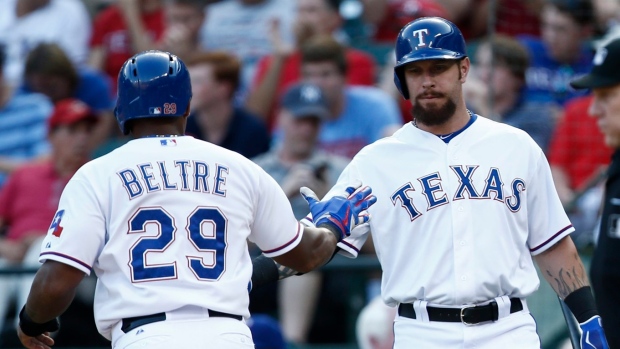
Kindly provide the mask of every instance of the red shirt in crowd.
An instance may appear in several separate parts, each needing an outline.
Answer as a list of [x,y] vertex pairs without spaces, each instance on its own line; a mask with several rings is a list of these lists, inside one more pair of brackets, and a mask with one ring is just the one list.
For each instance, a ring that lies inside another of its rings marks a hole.
[[529,9],[524,0],[501,0],[498,5],[497,9],[496,28],[496,32],[511,36],[522,35],[530,35],[538,37],[540,36],[540,26],[539,13],[535,13],[534,9]]
[[438,3],[434,0],[389,0],[387,5],[386,14],[377,26],[374,36],[374,40],[380,42],[393,44],[395,41],[400,31],[405,25],[414,20],[423,17],[431,17],[436,16],[445,18],[449,18],[448,12]]
[[[105,61],[104,71],[116,82],[118,74],[124,62],[135,53],[131,47],[130,36],[122,14],[119,8],[115,5],[111,5],[97,15],[94,21],[93,30],[90,46],[95,47],[103,46],[107,54]],[[159,40],[163,33],[165,25],[164,22],[163,9],[158,10],[150,13],[142,13],[142,21],[149,36],[155,41]]]
[[576,98],[565,106],[564,115],[556,129],[551,142],[549,154],[550,165],[562,168],[568,175],[572,189],[580,189],[595,173],[601,166],[610,164],[612,151],[604,142],[604,138],[597,125],[596,120],[588,115],[588,108],[592,100],[591,96]]
[[[369,54],[360,50],[348,48],[346,50],[347,70],[347,84],[352,85],[363,85],[372,86],[375,82],[375,68],[376,64],[374,58]],[[301,70],[301,53],[296,51],[285,60],[276,91],[276,99],[278,99],[283,93],[288,86],[299,81]],[[272,57],[268,56],[259,61],[253,85],[255,89],[264,78],[270,66]],[[268,125],[271,130],[273,127],[275,108],[277,100],[272,101],[273,108],[270,114]]]
[[8,227],[7,239],[17,241],[33,233],[44,235],[48,230],[57,209],[61,193],[70,178],[59,178],[51,162],[47,161],[25,164],[12,173],[7,181],[0,191],[0,216]]

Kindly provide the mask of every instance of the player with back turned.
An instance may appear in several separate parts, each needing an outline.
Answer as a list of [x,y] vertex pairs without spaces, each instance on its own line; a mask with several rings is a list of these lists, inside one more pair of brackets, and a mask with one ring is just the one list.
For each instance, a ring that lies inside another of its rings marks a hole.
[[343,194],[323,202],[313,201],[310,206],[312,214],[320,217],[317,226],[304,226],[295,219],[288,200],[276,182],[258,166],[240,155],[212,144],[184,135],[191,97],[190,78],[184,63],[172,54],[159,51],[147,51],[130,58],[119,73],[116,117],[123,132],[135,138],[118,149],[83,166],[68,183],[61,197],[57,213],[43,242],[40,260],[44,263],[36,275],[27,303],[20,312],[19,338],[27,348],[48,348],[54,343],[48,333],[58,328],[56,317],[67,308],[80,281],[93,270],[98,278],[94,301],[95,319],[99,332],[112,342],[112,348],[144,347],[155,348],[253,348],[251,333],[246,324],[252,268],[246,240],[254,241],[264,254],[295,270],[306,271],[318,267],[332,256],[338,242],[355,226],[368,220],[365,210],[375,201],[369,188],[350,187]]
[[[528,310],[526,299],[540,286],[534,262],[538,264],[545,278],[578,319],[583,330],[582,348],[604,349],[608,347],[584,268],[569,234],[574,230],[565,213],[555,191],[548,163],[540,147],[522,130],[484,118],[467,110],[463,96],[463,86],[471,69],[462,33],[454,24],[441,18],[426,16],[410,23],[401,30],[396,43],[395,83],[403,96],[411,101],[414,120],[390,136],[365,147],[353,159],[325,198],[329,198],[358,180],[372,187],[378,202],[368,210],[373,222],[360,226],[338,244],[341,253],[355,258],[371,232],[382,271],[381,297],[386,304],[399,309],[394,323],[395,349],[424,348],[502,348],[539,349],[541,345],[534,320]],[[262,269],[268,269],[268,263],[263,256]],[[256,279],[257,284],[267,281]]]

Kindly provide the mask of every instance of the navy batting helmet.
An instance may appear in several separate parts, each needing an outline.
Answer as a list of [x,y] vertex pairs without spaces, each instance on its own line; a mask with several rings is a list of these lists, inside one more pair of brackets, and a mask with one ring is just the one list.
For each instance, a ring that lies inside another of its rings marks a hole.
[[435,59],[444,59],[457,60],[466,57],[466,46],[464,38],[460,30],[451,22],[445,19],[438,17],[422,17],[411,22],[402,28],[397,38],[395,51],[396,55],[396,64],[394,68],[394,80],[398,89],[405,99],[409,99],[409,93],[405,81],[402,67],[407,64],[415,61]]
[[116,119],[123,133],[127,135],[129,131],[126,122],[133,119],[167,117],[180,117],[185,115],[192,96],[190,77],[185,64],[176,56],[167,52],[153,50],[138,53],[124,63],[119,73],[118,80],[118,95],[115,110]]

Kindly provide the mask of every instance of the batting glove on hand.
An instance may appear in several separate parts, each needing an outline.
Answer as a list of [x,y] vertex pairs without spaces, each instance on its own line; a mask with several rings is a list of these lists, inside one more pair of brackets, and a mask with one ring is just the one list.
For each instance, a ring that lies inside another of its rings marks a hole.
[[310,189],[306,187],[301,187],[300,192],[309,205],[315,226],[319,227],[323,225],[328,226],[330,230],[334,230],[340,234],[339,241],[348,236],[353,229],[360,224],[368,222],[369,216],[366,210],[376,202],[376,197],[371,195],[372,189],[367,187],[357,190],[361,187],[361,183],[347,188],[342,195],[337,195],[325,201],[319,201],[315,193]]
[[581,322],[579,325],[582,331],[581,340],[581,349],[609,349],[609,345],[608,345],[602,325],[600,316],[594,316],[582,324]]

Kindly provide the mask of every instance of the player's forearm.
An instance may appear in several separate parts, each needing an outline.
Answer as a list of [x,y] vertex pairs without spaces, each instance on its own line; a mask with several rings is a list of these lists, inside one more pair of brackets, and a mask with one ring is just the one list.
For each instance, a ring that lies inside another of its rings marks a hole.
[[261,255],[253,259],[252,264],[253,264],[252,285],[252,289],[255,289],[267,284],[296,275],[300,275],[301,273],[289,267],[280,264],[270,258],[263,255]]
[[[267,284],[293,276],[305,274],[293,268],[279,263],[272,259],[263,255],[261,255],[253,259],[252,264],[253,262],[252,289],[255,289]],[[335,255],[336,249],[333,249],[333,251],[325,261],[321,261],[320,266],[326,264]],[[330,246],[324,251],[329,251],[331,248],[331,244],[327,244]],[[319,266],[311,268],[314,269]]]
[[26,312],[34,322],[43,323],[52,320],[64,312],[72,302],[78,285],[85,275],[82,271],[61,263],[52,261],[46,261],[39,270],[36,275],[26,304]]
[[288,253],[275,257],[274,260],[280,264],[288,267],[299,272],[304,273],[311,271],[327,263],[333,255],[336,248],[337,240],[336,236],[333,232],[326,228],[305,227],[301,242],[292,250]]
[[567,236],[553,246],[548,250],[534,257],[544,277],[561,299],[564,299],[573,292],[581,288],[589,285],[586,271],[571,238]]
[[252,288],[257,288],[263,285],[313,270],[326,263],[333,257],[335,251],[337,240],[336,236],[332,231],[325,228],[305,227],[302,241],[292,250],[280,256],[275,257],[272,259],[262,255],[253,259]]

